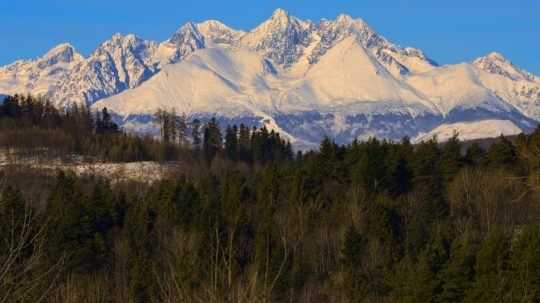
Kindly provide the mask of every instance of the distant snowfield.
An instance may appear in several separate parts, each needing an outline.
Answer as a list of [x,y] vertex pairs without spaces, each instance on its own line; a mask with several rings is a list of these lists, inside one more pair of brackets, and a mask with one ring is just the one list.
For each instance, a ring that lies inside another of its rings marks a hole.
[[486,138],[494,138],[503,135],[507,136],[520,134],[522,130],[509,120],[482,120],[484,121],[464,122],[449,124],[444,124],[434,129],[428,133],[423,133],[413,139],[413,143],[418,143],[435,138],[440,142],[446,142],[456,134],[457,134],[460,139],[472,140]]
[[248,32],[235,30],[215,20],[182,25],[168,40],[160,42],[145,40],[132,35],[115,35],[103,43],[89,56],[84,59],[70,44],[62,44],[47,52],[43,57],[32,60],[22,60],[0,68],[0,94],[26,93],[43,94],[59,106],[75,103],[84,103],[96,110],[106,107],[118,115],[118,122],[127,130],[138,132],[153,132],[152,116],[156,110],[164,108],[187,114],[189,118],[217,118],[221,125],[245,123],[250,126],[264,126],[279,132],[299,149],[311,148],[327,135],[342,144],[372,136],[390,139],[422,137],[433,132],[441,132],[449,125],[459,125],[463,139],[484,135],[472,122],[500,121],[489,126],[489,134],[533,130],[540,120],[540,78],[517,67],[499,53],[493,52],[470,62],[440,66],[418,49],[396,45],[377,33],[363,20],[340,14],[335,20],[308,21],[299,19],[278,8],[269,19]]

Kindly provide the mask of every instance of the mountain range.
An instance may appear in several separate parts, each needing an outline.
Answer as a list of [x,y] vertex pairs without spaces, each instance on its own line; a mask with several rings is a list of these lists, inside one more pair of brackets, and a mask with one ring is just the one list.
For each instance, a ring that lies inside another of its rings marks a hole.
[[339,144],[374,136],[396,140],[406,136],[418,141],[435,135],[446,139],[456,130],[463,139],[515,134],[534,129],[540,120],[540,78],[515,66],[501,54],[494,52],[470,62],[441,66],[418,49],[398,46],[376,32],[362,20],[341,14],[334,20],[307,21],[295,17],[278,8],[269,19],[250,31],[235,30],[215,20],[182,25],[168,40],[161,42],[145,40],[133,35],[115,34],[87,57],[82,56],[69,44],[58,45],[39,58],[31,60],[21,60],[0,68],[0,94],[30,93],[45,96],[58,106],[65,106],[71,103],[85,104],[97,110],[105,106],[114,113],[118,122],[129,131],[153,132],[152,114],[159,109],[173,109],[178,113],[185,113],[190,119],[216,117],[222,125],[243,123],[253,126],[264,125],[279,132],[299,148],[312,148],[325,136],[333,137]]

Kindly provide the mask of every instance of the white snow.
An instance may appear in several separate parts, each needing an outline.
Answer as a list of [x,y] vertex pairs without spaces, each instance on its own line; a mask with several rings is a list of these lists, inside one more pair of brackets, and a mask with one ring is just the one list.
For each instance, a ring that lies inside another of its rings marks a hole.
[[0,93],[12,95],[19,93],[30,93],[34,95],[44,95],[77,64],[85,59],[69,44],[65,43],[57,46],[48,51],[43,57],[32,60],[21,60],[0,68]]
[[[408,127],[408,135],[415,136],[422,125],[413,125],[419,116],[442,120],[450,114],[466,110],[482,112],[482,119],[500,119],[506,115],[516,126],[530,125],[531,120],[540,121],[540,78],[518,68],[498,53],[491,53],[472,62],[439,67],[420,50],[396,45],[375,32],[365,21],[343,14],[332,20],[322,20],[316,23],[299,19],[279,8],[267,21],[248,32],[233,29],[214,19],[198,23],[190,22],[180,27],[170,38],[160,43],[139,38],[133,35],[115,35],[103,43],[87,58],[83,58],[68,44],[58,45],[41,58],[17,62],[0,68],[0,94],[28,93],[45,95],[58,105],[76,102],[101,107],[105,106],[124,117],[153,114],[158,108],[168,108],[191,115],[207,114],[232,118],[254,118],[294,141],[312,144],[305,139],[316,133],[334,135],[349,134],[348,140],[372,134],[392,135],[388,130],[380,131],[388,125],[397,128]],[[148,126],[126,118],[126,128],[147,130]],[[284,127],[283,115],[297,115],[301,120]],[[319,113],[323,118],[314,118],[304,113]],[[459,120],[460,116],[453,116],[452,121]],[[499,122],[492,127],[504,127]]]
[[456,134],[460,140],[470,140],[486,138],[494,138],[503,135],[507,136],[520,134],[522,130],[509,120],[480,120],[482,121],[467,122],[463,122],[441,125],[427,133],[422,133],[412,140],[415,144],[419,142],[429,140],[435,137],[439,142],[446,142]]
[[442,114],[446,115],[452,110],[458,108],[472,108],[484,105],[495,109],[506,106],[489,89],[482,85],[478,78],[477,71],[471,64],[463,63],[461,64],[444,66],[427,72],[412,75],[406,78],[407,83],[413,87],[437,107]]

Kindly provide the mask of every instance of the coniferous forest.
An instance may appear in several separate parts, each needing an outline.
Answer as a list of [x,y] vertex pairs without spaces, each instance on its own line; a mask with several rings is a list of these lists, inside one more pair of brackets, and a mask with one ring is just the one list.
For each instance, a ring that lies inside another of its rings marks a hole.
[[[434,139],[414,145],[405,138],[400,143],[374,139],[342,146],[326,138],[317,151],[294,153],[290,143],[271,130],[243,125],[223,127],[214,119],[201,121],[163,110],[156,113],[161,138],[126,133],[117,126],[105,108],[97,113],[76,105],[58,110],[45,100],[28,96],[13,96],[0,105],[0,150],[9,156],[0,171],[0,302],[431,302],[540,302],[540,129],[531,134],[508,138],[501,137],[487,144],[460,142],[456,136],[443,144]],[[77,175],[68,171],[51,172],[10,159],[31,158],[116,162],[157,161],[161,163],[182,162],[175,172],[155,182],[117,181],[93,175]]]

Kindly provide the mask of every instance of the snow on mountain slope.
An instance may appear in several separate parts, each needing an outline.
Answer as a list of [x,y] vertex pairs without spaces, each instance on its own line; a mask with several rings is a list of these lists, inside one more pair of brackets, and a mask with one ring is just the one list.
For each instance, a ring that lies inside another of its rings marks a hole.
[[498,53],[492,53],[474,61],[473,65],[483,71],[479,73],[479,78],[482,84],[500,98],[513,106],[530,118],[540,121],[540,79],[531,74],[516,67],[508,60]]
[[[241,49],[213,48],[201,50],[184,61],[177,64],[167,66],[157,75],[144,83],[139,87],[96,103],[96,107],[105,106],[122,115],[146,114],[155,112],[158,108],[167,108],[191,115],[197,113],[211,113],[218,115],[235,116],[241,114],[253,114],[253,111],[249,110],[251,100],[248,94],[250,90],[259,94],[265,89],[264,74],[268,73],[265,69],[263,59],[256,54]],[[266,111],[270,107],[267,103]],[[257,106],[261,106],[260,101]]]
[[456,134],[462,140],[472,140],[486,138],[494,138],[503,135],[507,136],[520,134],[522,130],[509,120],[480,120],[482,121],[457,123],[449,124],[443,124],[437,127],[428,133],[422,133],[412,140],[415,144],[424,141],[429,140],[435,137],[440,142],[446,142]]
[[492,52],[492,53],[474,60],[473,64],[479,68],[483,70],[492,74],[497,74],[509,79],[514,80],[522,80],[533,81],[535,80],[535,76],[525,71],[521,70],[516,67],[508,60],[501,54],[496,52]]
[[[431,104],[423,100],[407,86],[397,80],[360,45],[351,37],[339,43],[309,69],[305,75],[298,77],[287,73],[287,70],[272,70],[262,56],[241,48],[217,47],[200,50],[187,59],[176,64],[167,66],[157,75],[139,87],[108,99],[98,102],[123,115],[148,113],[161,107],[174,108],[178,111],[189,113],[205,112],[231,116],[257,111],[266,113],[270,115],[274,112],[317,111],[329,110],[362,102],[393,101],[422,106],[425,111]],[[431,105],[431,111],[435,114],[435,108]]]
[[80,62],[69,71],[59,82],[57,88],[47,93],[57,104],[78,103],[91,103],[96,100],[116,94],[128,88],[134,88],[159,70],[159,63],[155,60],[154,56],[159,46],[154,42],[143,40],[133,35],[124,36],[116,33],[111,39],[105,42],[85,60]]
[[405,85],[396,79],[361,45],[352,37],[343,40],[327,51],[318,61],[313,64],[302,79],[300,85],[287,92],[289,100],[294,100],[286,104],[282,104],[280,108],[288,110],[293,109],[301,109],[297,106],[304,104],[304,110],[316,110],[326,108],[334,108],[359,102],[396,101],[408,103],[424,103],[422,99]]
[[490,90],[483,86],[478,77],[477,70],[470,64],[462,63],[464,64],[450,65],[434,69],[425,73],[414,74],[406,78],[406,81],[419,92],[429,99],[439,110],[444,115],[448,115],[452,110],[459,109],[467,109],[481,107],[493,111],[510,111],[511,107],[495,96]]
[[7,66],[0,68],[0,92],[5,94],[28,93],[39,95],[47,93],[51,87],[60,79],[61,79],[77,64],[84,59],[70,44],[61,44],[48,51],[43,57],[33,60],[21,60]]
[[267,113],[272,111],[272,91],[266,81],[266,77],[273,77],[272,72],[267,69],[266,61],[257,54],[243,49],[229,48],[210,48],[199,51],[180,63],[172,65],[165,66],[161,72],[136,89],[128,90],[118,95],[97,102],[92,106],[97,109],[105,107],[124,117],[125,121],[124,125],[131,130],[148,130],[146,123],[141,123],[136,119],[142,116],[144,120],[156,111],[163,108],[185,114],[191,118],[201,116],[227,118],[232,122],[245,122],[249,124],[265,125],[270,129],[280,132],[282,136],[299,146],[308,146],[313,147],[311,143],[292,136],[278,125],[271,115]]
[[209,20],[204,22],[197,24],[197,28],[200,33],[204,37],[206,46],[210,45],[223,44],[231,45],[240,39],[245,33],[245,32],[232,29],[231,28],[216,20]]
[[393,75],[397,76],[407,74],[410,72],[419,72],[428,71],[437,65],[429,59],[419,50],[412,48],[402,48],[390,42],[386,39],[378,34],[361,19],[353,19],[350,15],[342,14],[334,21],[323,20],[320,24],[316,34],[320,37],[310,57],[311,62],[316,61],[331,48],[341,41],[349,37],[355,37],[365,48],[370,50],[374,57],[390,71]]
[[[339,43],[316,62],[302,76],[291,72],[287,69],[275,68],[259,53],[236,47],[217,47],[200,50],[188,58],[176,64],[166,66],[162,71],[139,87],[95,103],[96,108],[106,107],[124,117],[126,125],[139,130],[142,125],[137,120],[142,116],[151,114],[160,108],[167,108],[193,116],[217,116],[231,123],[254,122],[279,131],[294,142],[301,142],[305,145],[319,141],[325,134],[338,138],[340,142],[346,142],[352,133],[360,135],[368,132],[372,135],[384,134],[393,137],[391,126],[365,120],[374,115],[385,116],[398,126],[402,123],[415,124],[411,121],[415,116],[438,115],[436,109],[429,103],[421,99],[407,86],[398,81],[352,37]],[[418,127],[409,125],[394,136],[398,137],[407,134],[406,130]],[[324,116],[312,117],[312,113]]]
[[[263,124],[306,146],[317,142],[326,134],[343,144],[354,139],[378,136],[395,139],[406,135],[412,137],[428,132],[440,125],[489,120],[507,120],[525,131],[532,129],[540,118],[540,78],[518,68],[498,53],[493,53],[472,62],[440,67],[420,50],[396,45],[377,33],[363,20],[340,14],[335,20],[303,21],[278,8],[270,18],[252,30],[246,32],[233,29],[215,20],[198,23],[190,22],[180,27],[170,38],[160,43],[141,39],[133,35],[116,35],[101,45],[87,58],[80,57],[70,45],[60,45],[39,59],[22,61],[0,68],[0,94],[29,93],[44,94],[59,106],[74,102],[101,107],[106,106],[119,115],[126,128],[146,131],[152,128],[151,115],[159,108],[171,108],[194,117],[218,116],[222,124],[229,123]],[[499,122],[492,127],[504,127]]]

